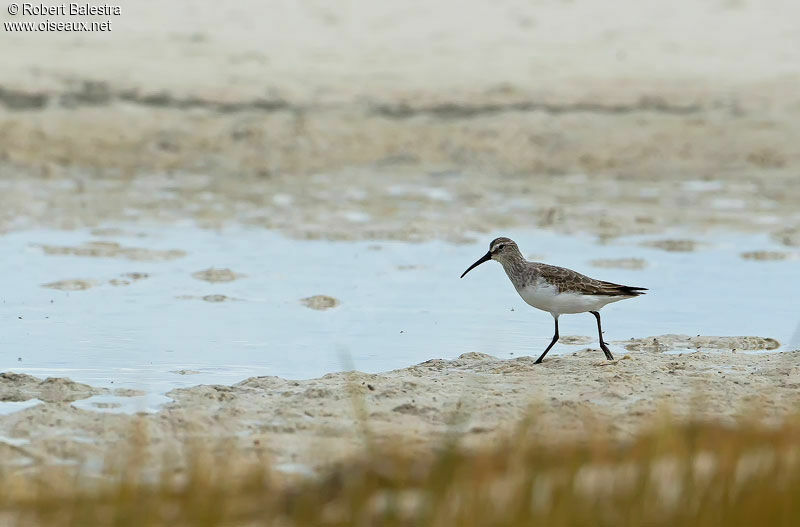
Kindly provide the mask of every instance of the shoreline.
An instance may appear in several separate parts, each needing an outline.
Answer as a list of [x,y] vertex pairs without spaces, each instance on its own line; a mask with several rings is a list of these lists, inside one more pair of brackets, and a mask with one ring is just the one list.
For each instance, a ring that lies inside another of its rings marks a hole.
[[[66,402],[100,391],[65,379],[37,381],[50,387],[49,402],[0,416],[0,433],[7,467],[64,463],[95,466],[133,429],[140,429],[148,438],[148,459],[155,465],[187,441],[208,447],[224,443],[234,445],[241,456],[267,456],[275,466],[304,466],[315,472],[347,458],[362,446],[365,426],[372,441],[383,442],[401,438],[415,448],[426,448],[455,432],[467,446],[485,445],[504,438],[523,418],[535,416],[538,439],[570,437],[579,440],[583,434],[602,435],[616,441],[630,439],[664,412],[682,420],[688,417],[726,424],[753,417],[772,425],[793,414],[800,399],[800,369],[796,365],[800,350],[771,353],[746,353],[729,350],[733,346],[774,346],[770,339],[667,336],[610,343],[628,349],[614,361],[605,361],[598,349],[588,348],[566,355],[556,355],[537,366],[531,356],[505,360],[472,351],[454,360],[433,359],[409,367],[378,374],[339,372],[300,382],[273,377],[255,377],[230,385],[202,385],[171,390],[167,395],[173,400],[154,413],[130,415],[81,410]],[[718,351],[663,353],[664,349],[684,349],[688,345],[721,347]],[[0,382],[6,396],[14,383],[6,375]],[[17,381],[29,385],[38,382],[27,376],[17,376]],[[18,390],[20,399],[41,392]]]

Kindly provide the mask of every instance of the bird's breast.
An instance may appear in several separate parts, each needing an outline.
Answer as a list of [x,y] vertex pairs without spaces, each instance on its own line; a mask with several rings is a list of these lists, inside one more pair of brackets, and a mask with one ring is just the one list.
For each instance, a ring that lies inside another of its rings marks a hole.
[[538,281],[517,288],[518,293],[526,303],[538,309],[546,311],[552,311],[559,304],[558,299],[559,295],[558,290],[555,286],[542,281]]
[[574,292],[560,292],[556,286],[539,279],[533,283],[517,288],[519,294],[526,303],[538,309],[549,312],[555,315],[580,313],[599,309],[608,303],[618,300],[617,297],[594,295],[585,295]]

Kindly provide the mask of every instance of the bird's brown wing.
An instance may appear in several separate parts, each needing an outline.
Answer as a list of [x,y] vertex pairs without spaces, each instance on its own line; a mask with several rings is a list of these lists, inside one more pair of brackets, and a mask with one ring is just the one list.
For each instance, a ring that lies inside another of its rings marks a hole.
[[588,295],[607,296],[636,296],[644,294],[646,288],[622,285],[594,279],[570,269],[540,263],[536,263],[537,270],[540,276],[548,282],[554,284],[560,292],[571,292]]

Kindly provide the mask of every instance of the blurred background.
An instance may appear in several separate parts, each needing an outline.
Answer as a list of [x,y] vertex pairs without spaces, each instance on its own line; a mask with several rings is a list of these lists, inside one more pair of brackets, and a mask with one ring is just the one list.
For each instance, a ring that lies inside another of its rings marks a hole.
[[[466,233],[493,231],[516,225],[595,234],[607,238],[627,234],[661,232],[670,227],[721,227],[766,233],[791,246],[799,243],[797,163],[800,152],[800,37],[797,2],[729,0],[668,2],[510,1],[371,2],[273,1],[237,3],[139,0],[119,3],[121,14],[90,17],[0,15],[5,30],[0,33],[0,230],[39,226],[75,228],[113,221],[173,222],[188,219],[210,227],[232,222],[270,227],[296,237],[465,241]],[[8,22],[111,21],[111,32],[10,32]]]

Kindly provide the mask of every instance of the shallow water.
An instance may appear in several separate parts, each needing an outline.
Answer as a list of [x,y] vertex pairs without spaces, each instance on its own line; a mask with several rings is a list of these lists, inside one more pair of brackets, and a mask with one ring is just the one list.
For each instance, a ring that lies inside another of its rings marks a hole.
[[[346,368],[378,373],[435,358],[453,358],[471,350],[503,357],[539,354],[549,342],[554,328],[551,316],[523,304],[497,263],[487,262],[462,279],[458,276],[483,253],[492,236],[480,235],[481,242],[471,245],[436,243],[296,241],[265,230],[235,228],[216,232],[186,226],[94,235],[87,231],[28,231],[3,235],[0,268],[3,277],[0,369],[40,376],[59,376],[101,387],[143,389],[146,397],[95,396],[72,404],[84,408],[103,411],[152,411],[168,399],[162,395],[173,388],[206,383],[230,384],[256,374],[307,379]],[[799,260],[755,261],[739,257],[745,251],[784,249],[764,237],[735,234],[700,238],[697,251],[671,252],[641,244],[666,238],[627,238],[603,245],[588,237],[567,237],[543,231],[510,231],[525,253],[606,280],[651,288],[646,296],[609,305],[602,311],[606,341],[673,333],[696,335],[752,335],[776,338],[786,350],[800,347],[800,313],[797,281]],[[126,247],[185,251],[187,255],[164,261],[137,261],[124,258],[45,254],[40,245],[79,246],[92,241],[115,241]],[[597,348],[594,317],[587,314],[561,317],[561,334],[591,336],[591,348]],[[228,283],[208,283],[191,275],[208,267],[225,268],[247,276]],[[592,267],[591,259],[640,258],[648,263],[642,270]],[[341,304],[325,311],[310,310],[299,299],[320,294],[335,297]],[[69,278],[95,282],[87,290],[65,291],[47,288],[42,285]],[[119,287],[109,284],[127,273],[148,273],[147,277]],[[558,344],[551,354],[571,353],[587,346]],[[0,403],[0,413],[20,409],[22,403]],[[229,300],[218,302],[202,300],[209,295],[225,295]],[[612,343],[612,351],[621,356],[626,350]]]

